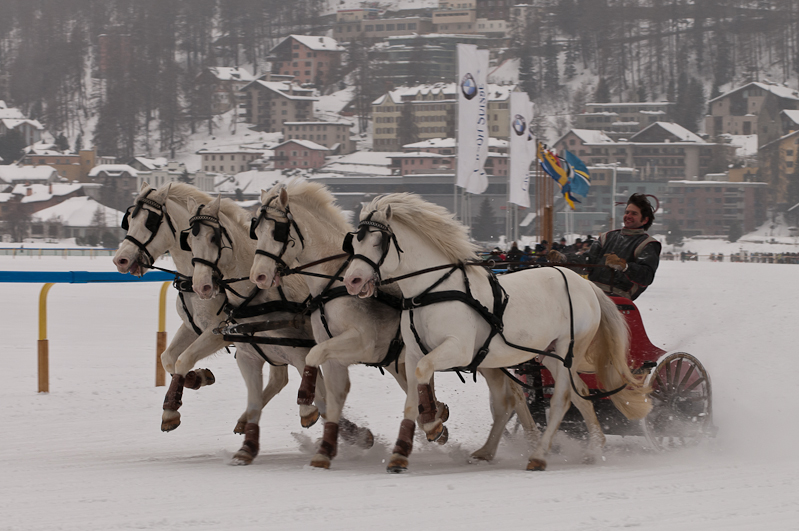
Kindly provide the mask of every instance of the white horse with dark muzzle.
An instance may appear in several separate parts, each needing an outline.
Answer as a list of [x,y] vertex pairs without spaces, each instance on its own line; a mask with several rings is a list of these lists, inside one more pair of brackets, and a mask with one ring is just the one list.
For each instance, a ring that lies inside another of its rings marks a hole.
[[183,277],[175,283],[180,291],[177,302],[177,310],[183,322],[161,357],[161,362],[165,370],[172,375],[172,382],[165,401],[161,427],[162,431],[171,431],[180,425],[180,415],[176,410],[182,403],[183,386],[194,389],[214,383],[214,377],[208,369],[192,370],[197,361],[214,353],[228,345],[221,336],[212,333],[212,328],[219,323],[218,313],[225,300],[221,295],[203,301],[191,290],[189,280],[193,273],[191,253],[181,250],[178,239],[178,231],[188,225],[190,215],[185,203],[188,197],[210,201],[211,197],[190,186],[179,183],[165,185],[156,190],[144,182],[140,193],[123,219],[123,227],[128,233],[112,260],[120,273],[129,273],[140,276],[153,266],[155,261],[169,251],[177,271]]
[[[313,298],[311,322],[317,344],[308,354],[297,403],[309,403],[315,393],[313,381],[319,367],[323,368],[327,386],[327,414],[323,440],[311,462],[311,466],[327,468],[336,454],[341,412],[350,387],[348,366],[354,364],[381,365],[395,377],[403,390],[407,392],[398,333],[400,313],[397,308],[375,299],[362,299],[348,296],[339,278],[346,264],[346,255],[341,252],[342,240],[351,229],[329,191],[321,185],[301,180],[292,180],[261,194],[262,206],[258,217],[253,220],[252,232],[259,240],[249,279],[263,289],[281,285],[292,277],[282,275],[291,267],[302,267],[303,278]],[[445,405],[438,403],[439,419],[445,420],[448,413]],[[446,434],[438,439],[445,442]]]
[[[181,237],[184,250],[191,250],[194,267],[193,290],[202,298],[212,298],[226,291],[228,302],[225,315],[228,327],[251,328],[247,334],[229,335],[238,349],[236,359],[248,388],[248,406],[246,414],[245,439],[244,445],[234,457],[234,463],[249,464],[258,453],[259,423],[262,409],[288,382],[287,366],[293,366],[302,374],[306,364],[306,357],[314,341],[310,321],[302,315],[309,293],[306,284],[298,277],[286,278],[279,288],[261,289],[250,282],[248,278],[255,254],[256,241],[250,238],[249,232],[252,214],[229,200],[216,198],[208,204],[199,205],[190,199],[187,206],[193,214],[189,221],[189,227]],[[311,427],[321,415],[326,416],[325,398],[326,392],[323,376],[319,372],[314,383],[319,390],[313,403],[300,404],[300,415],[303,427]],[[343,418],[343,437],[348,443],[370,448],[374,439],[370,431]],[[262,397],[262,370],[265,362],[270,363],[270,382]],[[258,331],[261,324],[274,325],[275,329],[267,331]]]
[[[652,408],[641,378],[632,374],[627,364],[628,332],[626,322],[613,303],[598,288],[568,269],[552,268],[529,269],[501,276],[498,281],[482,266],[476,264],[476,248],[468,239],[466,229],[445,209],[411,194],[391,194],[377,198],[363,209],[357,238],[352,239],[354,258],[343,278],[350,293],[368,298],[379,282],[393,276],[405,299],[402,331],[407,347],[406,360],[408,387],[418,387],[418,393],[408,393],[400,432],[388,469],[399,472],[407,469],[417,414],[428,437],[442,429],[435,415],[435,405],[429,398],[429,383],[435,372],[460,367],[491,369],[510,368],[538,356],[555,380],[546,432],[532,450],[527,469],[542,470],[546,467],[545,456],[561,421],[571,402],[580,410],[589,430],[589,450],[596,454],[605,441],[591,401],[583,398],[589,392],[583,380],[570,372],[595,372],[601,385],[609,390],[621,390],[611,396],[614,405],[630,419],[643,418]],[[488,378],[495,423],[510,417],[510,408],[503,391],[497,388],[502,379]]]

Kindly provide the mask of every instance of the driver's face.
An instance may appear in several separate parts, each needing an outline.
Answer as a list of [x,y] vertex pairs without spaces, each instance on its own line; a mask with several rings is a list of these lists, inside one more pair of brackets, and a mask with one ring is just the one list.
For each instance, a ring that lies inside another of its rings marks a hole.
[[633,204],[627,204],[623,219],[623,226],[627,229],[637,229],[642,227],[648,220],[648,218],[642,216],[640,208]]

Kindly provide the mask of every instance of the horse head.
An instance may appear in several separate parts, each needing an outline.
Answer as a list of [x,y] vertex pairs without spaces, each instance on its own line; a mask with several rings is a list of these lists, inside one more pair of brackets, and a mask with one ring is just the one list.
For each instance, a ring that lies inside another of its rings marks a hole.
[[[390,225],[392,217],[391,206],[387,205],[384,209],[368,211],[364,209],[361,214],[361,218],[357,231],[348,234],[344,244],[344,250],[352,255],[352,262],[345,274],[344,281],[349,294],[364,298],[372,297],[381,278],[381,274],[395,270],[399,262],[400,249]],[[392,241],[396,249],[396,259],[391,251]]]
[[122,228],[127,231],[125,238],[114,256],[113,261],[120,273],[129,273],[139,276],[175,243],[176,231],[171,219],[166,209],[166,204],[171,184],[167,184],[158,189],[154,189],[144,182],[138,195],[133,205],[129,207],[122,221]]
[[256,217],[252,219],[250,237],[257,240],[256,254],[250,274],[250,280],[261,288],[266,289],[279,284],[281,271],[288,268],[297,258],[304,248],[303,237],[290,211],[289,194],[285,185],[281,184],[269,191],[261,190],[261,206]]
[[233,243],[225,227],[227,220],[220,210],[221,198],[218,196],[207,205],[200,205],[192,197],[188,198],[187,205],[192,215],[189,221],[189,227],[181,233],[181,249],[192,252],[192,263],[194,267],[193,280],[193,290],[203,299],[210,299],[217,295],[220,290],[219,282],[223,276],[220,267],[225,266],[225,260],[232,260]]

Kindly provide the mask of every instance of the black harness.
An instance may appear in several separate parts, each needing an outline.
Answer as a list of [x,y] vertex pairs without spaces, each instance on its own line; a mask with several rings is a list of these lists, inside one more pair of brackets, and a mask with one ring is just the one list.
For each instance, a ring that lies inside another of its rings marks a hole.
[[[153,241],[164,219],[166,219],[168,225],[174,236],[176,231],[169,215],[164,205],[147,197],[154,189],[149,189],[143,196],[137,199],[136,203],[128,208],[123,217],[121,224],[121,228],[127,232],[129,229],[129,219],[134,218],[143,210],[147,212],[147,218],[145,222],[145,227],[150,233],[149,238],[143,243],[131,236],[126,234],[124,239],[130,241],[140,249],[142,253],[146,256],[149,262],[147,266],[152,266],[155,260],[146,247]],[[144,204],[158,210],[158,213],[148,209],[143,209]]]
[[[254,240],[258,239],[256,230],[261,221],[270,221],[274,223],[273,240],[283,244],[280,253],[276,255],[260,249],[256,249],[255,253],[268,257],[275,261],[278,266],[278,270],[281,274],[291,268],[282,260],[290,242],[293,247],[296,241],[291,237],[290,232],[291,227],[293,226],[303,248],[304,248],[304,238],[292,215],[287,205],[285,211],[270,205],[277,197],[272,197],[269,202],[261,207],[258,216],[252,218],[250,229],[250,238]],[[286,219],[286,221],[279,220],[268,215],[270,211]]]
[[[288,206],[283,210],[271,205],[276,198],[275,196],[260,208],[258,216],[252,218],[250,229],[250,239],[258,240],[256,229],[262,221],[269,221],[275,224],[273,239],[283,245],[278,255],[256,248],[256,253],[274,260],[281,276],[296,274],[325,278],[329,281],[317,296],[309,297],[303,304],[302,314],[309,315],[318,310],[322,324],[329,338],[333,337],[325,313],[325,305],[334,300],[348,295],[346,286],[333,287],[334,282],[343,280],[341,276],[352,260],[352,234],[348,233],[345,239],[344,250],[346,254],[334,256],[292,269],[282,258],[290,245],[295,245],[295,240],[291,236],[290,232],[293,227],[304,250],[304,238],[300,229],[293,217]],[[365,365],[378,367],[383,373],[383,368],[393,363],[398,372],[398,361],[404,344],[401,337],[401,326],[391,341],[386,356],[379,362]],[[304,271],[307,267],[338,258],[346,258],[334,275],[327,275]],[[386,293],[379,292],[376,299],[400,311],[401,300]],[[286,220],[276,219],[268,214],[275,213]],[[365,230],[359,236],[359,242],[365,235]],[[350,252],[347,252],[347,241],[349,241]]]
[[[419,271],[399,277],[378,281],[383,285],[395,282],[401,279],[419,275],[440,269],[450,269],[420,294],[410,298],[402,297],[402,309],[409,312],[410,328],[421,351],[425,356],[430,352],[423,343],[416,329],[413,316],[414,309],[443,302],[458,301],[465,304],[477,312],[491,328],[488,335],[468,366],[453,369],[463,381],[460,371],[471,371],[476,382],[476,370],[488,355],[490,342],[497,334],[509,346],[515,349],[557,359],[568,369],[573,390],[583,399],[595,401],[619,392],[625,388],[626,384],[616,389],[586,396],[581,395],[576,387],[571,369],[573,363],[574,329],[573,306],[566,277],[561,269],[555,268],[563,278],[569,304],[570,340],[567,355],[563,358],[550,351],[546,351],[523,346],[509,342],[505,336],[503,320],[509,297],[492,271],[488,270],[488,277],[493,296],[493,311],[487,308],[472,295],[469,280],[465,270],[466,266],[486,266],[483,262],[460,262]],[[353,258],[360,258],[373,267],[379,279],[381,274],[376,267],[383,263],[389,251],[390,242],[394,241],[399,253],[402,252],[397,243],[396,237],[390,226],[370,220],[373,212],[358,225],[358,240],[362,241],[369,227],[375,227],[383,234],[382,255],[377,263],[362,255],[353,255]],[[464,279],[464,291],[454,290],[436,292],[432,291],[450,277],[456,271],[461,271]],[[507,369],[503,368],[504,373],[519,384],[528,387],[525,383],[514,377]],[[352,237],[346,242],[352,250]]]
[[[200,214],[205,205],[199,205],[196,212],[189,220],[189,228],[181,231],[180,240],[180,245],[181,249],[188,252],[192,251],[188,241],[189,231],[196,237],[199,233],[201,226],[204,225],[210,227],[214,233],[211,243],[217,246],[217,256],[214,262],[209,261],[202,258],[192,257],[192,265],[201,264],[211,268],[218,282],[222,279],[223,275],[218,265],[222,255],[222,251],[226,248],[232,249],[232,240],[224,227],[220,223],[219,218],[205,214]],[[223,239],[227,239],[229,246],[224,245]]]

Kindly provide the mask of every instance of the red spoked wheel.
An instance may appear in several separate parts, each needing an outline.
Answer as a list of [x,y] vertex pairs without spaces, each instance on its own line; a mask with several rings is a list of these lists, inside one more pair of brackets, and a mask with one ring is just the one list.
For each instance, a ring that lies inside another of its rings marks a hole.
[[641,421],[644,434],[651,447],[661,451],[692,446],[706,438],[714,436],[717,429],[712,424],[712,393],[710,377],[700,362],[690,354],[679,352],[665,355],[659,359],[655,368],[646,378],[646,384],[652,388],[651,398],[653,402],[653,408],[649,415]]

